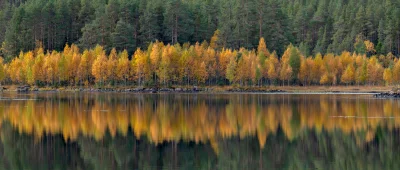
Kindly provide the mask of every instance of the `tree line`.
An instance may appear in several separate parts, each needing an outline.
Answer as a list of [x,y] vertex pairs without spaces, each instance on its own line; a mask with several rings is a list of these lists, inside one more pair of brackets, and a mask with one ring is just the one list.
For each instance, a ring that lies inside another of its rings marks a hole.
[[33,50],[37,41],[42,42],[45,50],[53,50],[62,51],[66,44],[76,44],[83,49],[94,48],[97,44],[102,45],[108,54],[114,47],[118,52],[126,49],[130,55],[139,47],[144,49],[157,40],[166,44],[189,43],[208,41],[217,29],[220,31],[219,43],[228,48],[237,49],[243,47],[248,49],[256,48],[260,38],[264,37],[271,51],[276,51],[278,55],[282,55],[288,44],[298,46],[300,51],[306,56],[331,53],[338,55],[343,51],[351,51],[362,50],[353,45],[357,37],[363,41],[368,40],[376,45],[376,49],[374,53],[378,55],[391,53],[397,56],[400,52],[400,22],[398,18],[400,14],[400,2],[396,0],[254,0],[194,0],[188,1],[176,0],[13,0],[0,1],[0,28],[1,56],[5,56],[8,62],[21,51]]
[[45,52],[40,42],[34,51],[22,52],[10,62],[0,64],[0,81],[6,84],[25,84],[41,86],[55,86],[124,85],[149,86],[159,86],[166,87],[188,85],[234,85],[243,86],[288,85],[392,85],[400,83],[400,60],[390,53],[386,55],[373,55],[367,58],[367,54],[375,51],[374,44],[369,41],[358,40],[354,46],[362,46],[366,53],[349,52],[345,51],[338,55],[328,53],[324,55],[318,53],[314,56],[305,56],[299,48],[290,44],[279,58],[275,52],[269,51],[263,38],[261,38],[257,49],[248,50],[244,48],[237,50],[220,47],[218,43],[219,35],[217,31],[209,44],[205,42],[192,45],[188,43],[171,45],[156,41],[150,44],[147,50],[138,49],[130,56],[127,50],[118,52],[114,47],[108,55],[103,46],[98,45],[92,49],[86,49],[81,53],[77,45],[65,46],[64,50],[60,52],[54,50]]

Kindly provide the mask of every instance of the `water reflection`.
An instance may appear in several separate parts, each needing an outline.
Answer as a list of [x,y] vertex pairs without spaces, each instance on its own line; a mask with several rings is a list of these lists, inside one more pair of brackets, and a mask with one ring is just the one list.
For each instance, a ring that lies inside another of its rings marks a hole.
[[[370,165],[379,169],[385,168],[392,169],[399,163],[398,130],[400,118],[399,101],[374,99],[367,95],[308,95],[216,94],[121,94],[63,93],[21,94],[1,94],[8,100],[0,100],[1,141],[2,166],[7,169],[223,169],[308,169],[312,168],[325,169],[361,169]],[[9,100],[11,99],[36,99],[34,100]]]

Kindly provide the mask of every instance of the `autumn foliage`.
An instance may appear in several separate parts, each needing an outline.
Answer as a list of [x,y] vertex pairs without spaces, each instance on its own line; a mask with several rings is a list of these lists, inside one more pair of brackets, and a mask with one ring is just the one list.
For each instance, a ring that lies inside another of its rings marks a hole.
[[[2,84],[24,84],[44,86],[101,85],[135,85],[139,86],[148,85],[166,86],[177,85],[225,85],[234,84],[244,86],[289,85],[384,85],[400,84],[400,61],[390,53],[386,56],[368,56],[364,54],[352,53],[345,51],[338,55],[330,53],[323,55],[319,53],[314,56],[304,56],[297,47],[290,44],[280,58],[274,51],[270,52],[263,38],[261,38],[257,49],[246,49],[242,48],[235,50],[217,47],[216,42],[216,37],[213,37],[211,45],[205,42],[192,45],[187,44],[181,45],[177,44],[172,45],[157,41],[149,45],[147,50],[138,49],[130,56],[126,50],[118,52],[113,48],[109,53],[101,46],[97,46],[93,49],[87,49],[82,52],[76,45],[66,46],[62,52],[52,51],[45,52],[40,46],[33,51],[22,52],[10,62],[6,63],[0,62],[0,80]],[[374,46],[370,42],[366,42],[369,51],[373,51]]]

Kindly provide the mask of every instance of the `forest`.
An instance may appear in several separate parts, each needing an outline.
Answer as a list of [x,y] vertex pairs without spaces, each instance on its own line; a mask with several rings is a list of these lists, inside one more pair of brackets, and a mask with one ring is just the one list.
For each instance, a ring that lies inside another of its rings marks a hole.
[[237,49],[242,47],[248,49],[257,48],[259,38],[264,37],[269,50],[276,51],[280,57],[290,43],[298,47],[305,56],[330,53],[339,54],[343,51],[357,51],[354,45],[357,35],[363,40],[368,40],[376,45],[376,54],[385,54],[391,53],[398,56],[400,51],[400,0],[248,0],[156,0],[2,0],[0,4],[0,41],[2,45],[1,52],[3,57],[12,58],[22,51],[34,50],[36,41],[42,42],[46,51],[62,51],[66,44],[78,44],[81,49],[88,49],[93,48],[98,44],[104,47],[108,53],[113,47],[118,51],[127,50],[130,55],[139,47],[144,49],[157,40],[166,44],[208,42],[216,30],[220,31],[220,42],[223,47]]
[[61,86],[76,85],[158,85],[162,86],[185,85],[314,85],[371,85],[396,84],[400,82],[398,57],[400,53],[400,2],[396,0],[331,0],[202,0],[183,1],[179,0],[66,0],[7,0],[0,2],[0,54],[4,59],[0,75],[3,84],[20,84]]

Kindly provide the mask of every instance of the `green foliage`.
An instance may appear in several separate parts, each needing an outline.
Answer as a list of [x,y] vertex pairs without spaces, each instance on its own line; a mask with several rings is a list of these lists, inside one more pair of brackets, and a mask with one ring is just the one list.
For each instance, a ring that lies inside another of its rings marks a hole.
[[229,63],[226,70],[226,76],[228,80],[232,83],[236,82],[235,81],[236,75],[237,59],[235,59],[240,57],[231,57],[229,61]]
[[0,5],[0,40],[2,46],[0,55],[4,56],[7,61],[20,52],[34,49],[36,40],[42,42],[46,50],[61,50],[67,44],[75,43],[84,48],[93,48],[98,44],[102,45],[108,53],[114,47],[120,51],[126,48],[131,55],[139,47],[145,48],[152,42],[158,40],[165,43],[169,43],[202,42],[209,39],[218,28],[218,46],[233,48],[256,48],[260,38],[264,37],[269,51],[276,51],[279,56],[284,52],[286,46],[291,43],[300,47],[301,52],[307,56],[311,54],[332,52],[339,55],[342,51],[360,51],[361,43],[357,47],[353,46],[357,35],[362,35],[364,40],[368,40],[376,45],[377,54],[386,54],[390,52],[396,55],[400,55],[400,45],[398,40],[400,36],[400,23],[398,19],[400,12],[400,3],[391,2],[383,3],[379,0],[364,1],[357,3],[351,1],[337,0],[330,1],[326,0],[301,2],[289,0],[278,1],[274,0],[227,0],[222,3],[218,0],[195,0],[191,1],[175,0],[71,0],[64,1],[58,0],[47,1],[43,0],[20,1],[2,1]]
[[296,80],[300,69],[301,60],[300,56],[301,57],[299,52],[297,48],[293,47],[292,47],[290,52],[289,61],[289,65],[292,69],[292,78]]
[[136,46],[135,31],[134,27],[130,24],[122,20],[121,20],[119,21],[118,21],[114,32],[111,35],[112,43],[114,48],[119,51],[123,51],[125,49],[130,50],[129,53],[132,53]]

